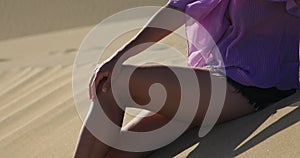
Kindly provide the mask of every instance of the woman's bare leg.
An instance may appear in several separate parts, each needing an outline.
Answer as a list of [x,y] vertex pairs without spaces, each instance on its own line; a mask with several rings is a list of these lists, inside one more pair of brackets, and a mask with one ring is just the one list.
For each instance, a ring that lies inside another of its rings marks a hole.
[[[93,124],[96,123],[102,128],[107,128],[100,122],[103,120],[94,120],[93,116],[99,115],[99,113],[97,113],[97,106],[100,106],[99,105],[96,101],[91,103],[91,108],[85,121],[83,125],[83,126],[79,140],[77,145],[76,150],[74,157],[77,158],[100,158],[105,157],[110,147],[101,141],[91,133],[89,127],[90,129],[91,125],[87,125],[87,123],[92,122]],[[97,93],[99,94],[98,99],[101,105],[103,105],[102,108],[111,121],[115,123],[117,125],[121,127],[122,121],[123,123],[124,111],[118,107],[113,98],[110,90],[106,93],[105,93],[98,91]],[[113,139],[113,134],[115,134],[120,131],[112,131],[111,136],[107,135],[107,137],[112,137]],[[102,86],[104,82],[103,80],[100,84],[100,86]]]
[[[130,121],[123,129],[124,130],[138,132],[146,132],[150,131],[155,130],[163,126],[168,123],[171,119],[162,115],[155,113],[155,114],[151,112],[147,111],[144,111],[140,112],[144,114],[140,115],[139,113],[139,116]],[[108,152],[107,157],[108,158],[113,157],[111,158],[118,157],[126,158],[143,157],[147,157],[150,153],[151,155],[152,151],[146,152],[138,152],[140,153],[134,152],[126,152],[113,148]]]
[[[180,91],[180,86],[176,76],[167,67],[161,66],[157,66],[153,67],[141,67],[136,70],[131,77],[129,86],[132,98],[139,104],[142,105],[147,104],[150,100],[148,92],[151,85],[158,82],[164,86],[168,95],[164,107],[158,112],[163,118],[163,122],[167,122],[167,118],[172,118],[175,114],[179,105],[181,92]],[[254,109],[243,96],[235,92],[234,88],[229,85],[227,85],[228,87],[225,101],[223,109],[218,121],[218,123],[234,119],[250,113],[254,111]],[[195,69],[200,89],[200,100],[198,110],[192,125],[200,125],[204,118],[210,101],[211,89],[211,84],[210,73],[207,71]],[[83,131],[77,150],[77,155],[81,155],[84,157],[94,157],[90,155],[97,157],[103,157],[109,149],[109,147],[97,140],[92,141],[90,140],[91,136],[85,136],[91,134]],[[124,113],[122,110],[118,109],[111,92],[111,91],[105,93],[99,92],[98,97],[102,107],[108,116],[117,124],[121,126]],[[149,124],[155,125],[155,119],[158,119],[153,117],[152,120],[147,122],[142,119],[134,126],[133,126],[127,130],[134,130],[134,128],[142,129],[149,126]],[[116,157],[121,153],[124,158],[128,153],[128,157],[139,157],[143,153],[137,153],[123,152],[112,149],[109,153],[109,155]],[[129,73],[126,70],[133,68],[130,66],[124,66],[121,74],[118,79],[122,80],[123,74]],[[224,79],[216,77],[218,81],[227,83]],[[186,69],[187,72],[191,70],[187,68],[173,68],[176,69]],[[150,106],[147,110],[153,110]],[[101,126],[101,120],[99,120],[99,126]],[[155,129],[159,127],[151,126]],[[193,93],[188,95],[194,95]]]

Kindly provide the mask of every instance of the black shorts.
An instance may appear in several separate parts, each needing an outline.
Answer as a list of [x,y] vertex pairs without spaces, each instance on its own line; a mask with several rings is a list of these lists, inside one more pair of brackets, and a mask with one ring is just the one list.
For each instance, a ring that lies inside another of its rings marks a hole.
[[295,93],[296,93],[296,89],[286,90],[280,90],[275,87],[269,88],[260,88],[253,86],[246,86],[239,83],[235,81],[228,77],[225,78],[227,78],[227,82],[235,88],[237,92],[241,93],[244,97],[248,99],[249,103],[253,105],[256,110],[257,111],[261,110],[268,106],[269,105],[287,97]]

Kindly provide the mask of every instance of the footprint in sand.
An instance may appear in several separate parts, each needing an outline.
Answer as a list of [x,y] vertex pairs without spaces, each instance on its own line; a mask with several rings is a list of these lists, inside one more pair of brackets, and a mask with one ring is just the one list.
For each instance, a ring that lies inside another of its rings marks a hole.
[[7,62],[11,60],[12,59],[4,58],[0,58],[0,62]]
[[61,50],[57,50],[51,51],[47,54],[51,55],[64,54],[68,54],[75,53],[79,50],[76,48],[69,48],[67,49]]
[[75,53],[79,50],[76,48],[68,48],[70,49],[66,49],[62,52],[65,54]]
[[60,51],[51,51],[47,53],[50,55],[54,55],[59,54]]
[[148,49],[151,49],[149,50],[156,51],[160,51],[168,49],[168,47],[164,45],[154,45]]

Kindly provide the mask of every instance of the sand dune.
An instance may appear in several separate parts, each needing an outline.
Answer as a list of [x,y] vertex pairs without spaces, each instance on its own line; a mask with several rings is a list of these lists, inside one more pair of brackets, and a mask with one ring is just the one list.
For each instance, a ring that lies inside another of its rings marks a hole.
[[79,44],[87,32],[91,27],[80,29],[61,31],[28,37],[24,37],[0,42],[1,58],[8,59],[0,61],[0,157],[14,158],[31,157],[72,157],[78,135],[81,125],[81,121],[78,115],[74,104],[72,92],[72,66]]
[[5,82],[1,82],[1,86],[8,87],[1,92],[0,98],[1,102],[0,113],[1,115],[0,120],[1,124],[0,133],[0,142],[1,157],[59,157],[71,157],[80,127],[80,121],[74,107],[71,88],[71,80],[70,80],[72,67],[61,67],[57,66],[52,68],[28,68],[6,71],[2,71],[2,75],[1,79],[10,78]]
[[105,18],[117,12],[134,7],[145,6],[161,6],[165,4],[167,0],[119,0],[110,1],[102,0],[91,0],[87,1],[73,0],[54,0],[50,1],[46,0],[32,0],[22,1],[0,0],[0,23],[1,27],[0,34],[0,40],[12,39],[17,37],[28,36],[36,34],[42,34],[46,32],[51,32],[59,30],[68,29],[77,27],[78,28],[97,24],[98,23]]

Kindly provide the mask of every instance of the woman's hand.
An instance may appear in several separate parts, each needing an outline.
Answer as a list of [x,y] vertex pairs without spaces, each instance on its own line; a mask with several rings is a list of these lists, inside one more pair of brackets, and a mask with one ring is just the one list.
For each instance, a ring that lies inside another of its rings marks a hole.
[[93,99],[97,97],[96,90],[97,89],[99,84],[101,80],[106,79],[106,80],[102,87],[101,88],[102,91],[105,92],[110,88],[111,84],[111,77],[113,69],[116,63],[117,62],[113,59],[111,59],[101,64],[97,65],[94,71],[94,73],[90,80],[89,87],[89,93],[90,99]]
[[[103,92],[106,92],[110,87],[112,71],[115,64],[118,59],[117,55],[121,56],[128,50],[137,46],[140,46],[136,49],[132,49],[134,50],[127,54],[128,58],[137,54],[148,48],[156,42],[162,39],[177,29],[185,23],[185,15],[180,12],[176,12],[172,11],[173,7],[169,6],[165,6],[157,12],[144,28],[118,52],[116,56],[110,60],[96,67],[94,74],[90,81],[89,88],[90,98],[93,99],[96,97],[96,88],[98,88],[98,85],[102,79],[107,78],[106,82],[104,84],[102,88],[101,86]],[[161,28],[156,28],[152,26],[159,26],[165,26]],[[161,29],[163,28],[169,28],[167,29]]]

